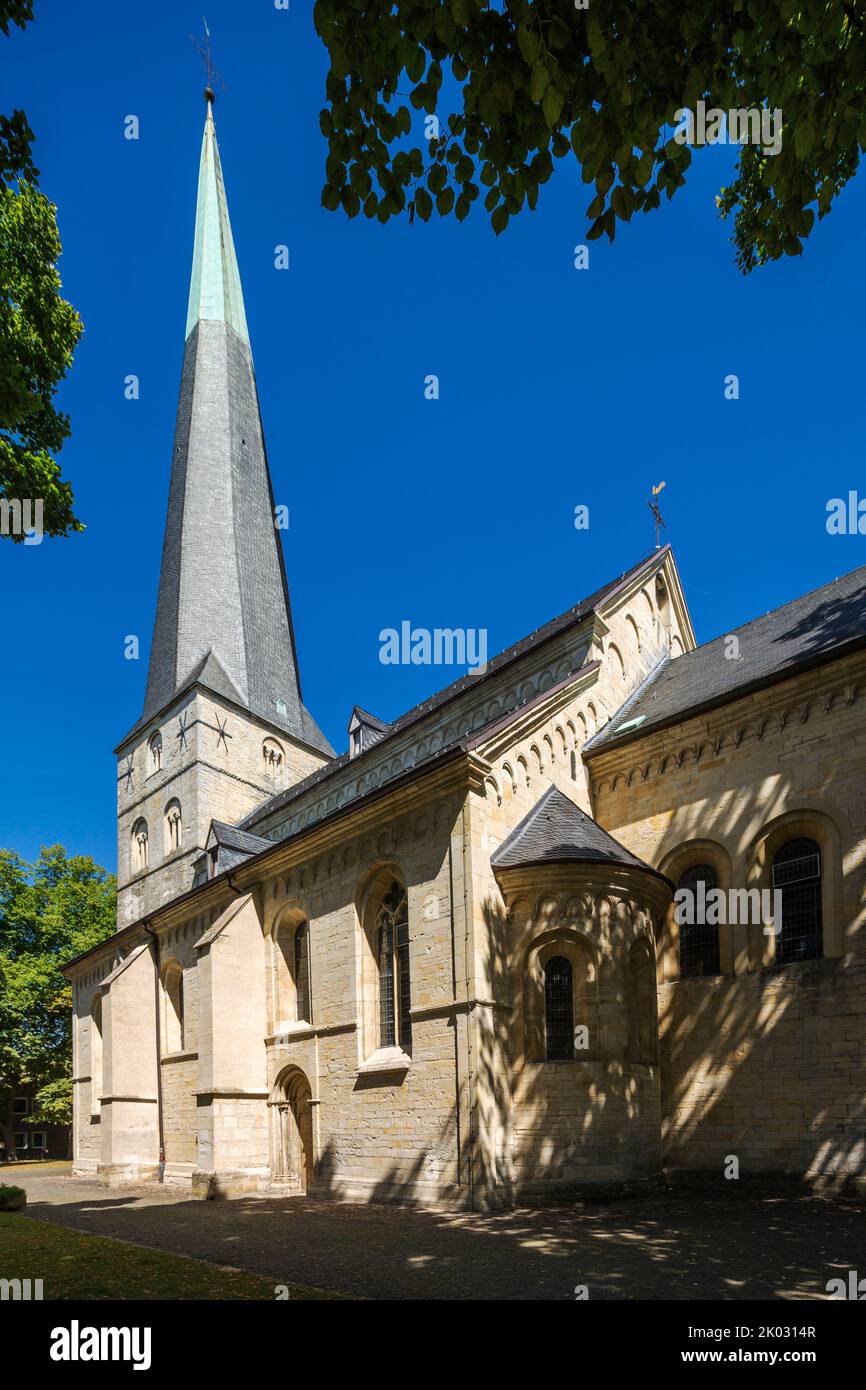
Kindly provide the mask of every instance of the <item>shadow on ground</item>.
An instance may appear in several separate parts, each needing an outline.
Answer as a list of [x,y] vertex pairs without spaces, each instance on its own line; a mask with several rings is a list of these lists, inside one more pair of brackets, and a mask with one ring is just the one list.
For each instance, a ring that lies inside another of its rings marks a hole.
[[720,1194],[666,1193],[610,1203],[518,1208],[491,1214],[331,1202],[304,1198],[244,1198],[212,1202],[194,1201],[162,1187],[108,1191],[93,1181],[56,1173],[22,1174],[30,1217],[273,1276],[275,1283],[295,1282],[375,1299],[573,1299],[576,1286],[587,1285],[590,1299],[826,1299],[826,1282],[854,1268],[866,1273],[866,1207],[858,1201],[804,1196],[767,1196],[724,1189]]

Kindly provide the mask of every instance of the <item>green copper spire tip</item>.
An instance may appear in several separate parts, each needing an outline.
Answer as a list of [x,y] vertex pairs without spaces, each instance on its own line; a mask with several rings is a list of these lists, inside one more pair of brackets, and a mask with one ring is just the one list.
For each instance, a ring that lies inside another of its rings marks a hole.
[[240,280],[229,216],[213,117],[213,97],[207,91],[207,110],[200,161],[194,251],[186,332],[187,337],[200,320],[214,320],[226,322],[249,344],[249,339]]

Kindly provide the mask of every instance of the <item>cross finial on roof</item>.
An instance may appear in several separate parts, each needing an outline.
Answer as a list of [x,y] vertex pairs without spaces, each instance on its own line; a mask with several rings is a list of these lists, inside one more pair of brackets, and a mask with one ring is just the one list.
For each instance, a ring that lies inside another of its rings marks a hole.
[[205,35],[204,44],[200,44],[191,34],[190,39],[200,56],[205,68],[207,84],[204,93],[206,99],[210,105],[215,101],[215,85],[225,86],[213,62],[212,45],[212,37],[204,15],[202,19]]
[[651,488],[652,495],[648,504],[655,520],[655,547],[657,551],[660,547],[660,541],[659,534],[660,528],[664,528],[665,524],[661,515],[657,497],[667,484],[663,481]]

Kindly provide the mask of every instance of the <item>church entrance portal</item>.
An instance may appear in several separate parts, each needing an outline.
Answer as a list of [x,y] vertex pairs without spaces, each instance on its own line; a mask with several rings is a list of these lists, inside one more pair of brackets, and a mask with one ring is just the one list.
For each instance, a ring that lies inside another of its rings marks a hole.
[[311,1088],[308,1079],[299,1068],[293,1066],[284,1070],[277,1079],[271,1100],[271,1147],[273,1186],[287,1193],[305,1193],[311,1185],[313,1169],[313,1150]]

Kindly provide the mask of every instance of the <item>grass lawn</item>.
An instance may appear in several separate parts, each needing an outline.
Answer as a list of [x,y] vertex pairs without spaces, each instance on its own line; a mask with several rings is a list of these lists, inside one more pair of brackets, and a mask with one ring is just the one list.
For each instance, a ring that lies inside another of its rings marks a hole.
[[[108,1238],[86,1234],[17,1214],[0,1213],[0,1278],[42,1279],[44,1300],[274,1300],[277,1280],[218,1266]],[[289,1285],[291,1300],[318,1300],[342,1297],[297,1285]]]

